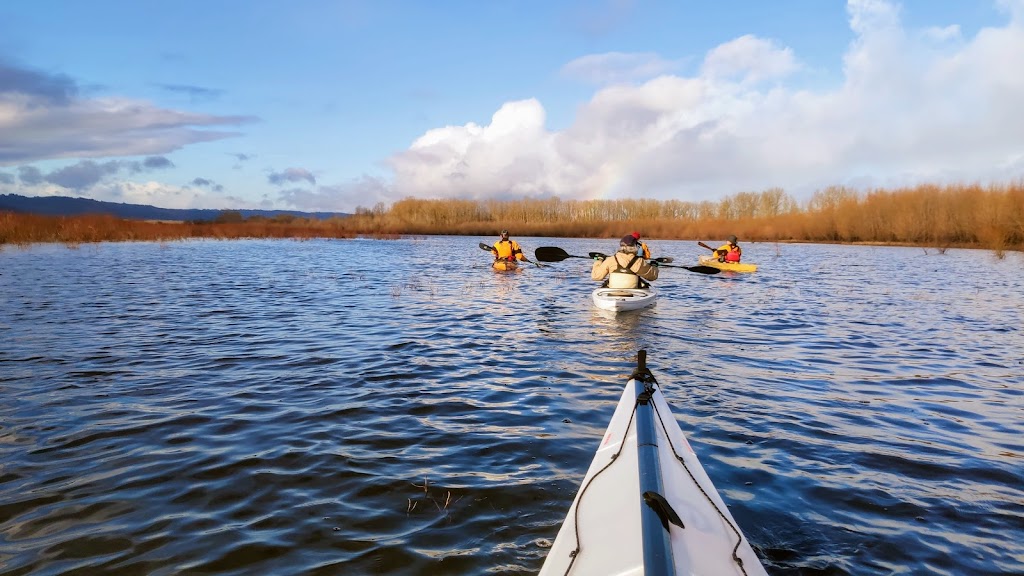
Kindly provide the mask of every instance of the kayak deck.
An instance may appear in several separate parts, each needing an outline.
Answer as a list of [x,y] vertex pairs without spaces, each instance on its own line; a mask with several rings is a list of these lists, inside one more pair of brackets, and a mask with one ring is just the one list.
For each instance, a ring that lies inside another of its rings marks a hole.
[[492,268],[496,271],[514,271],[519,269],[519,263],[513,260],[495,260],[492,264]]
[[750,576],[767,574],[679,428],[653,376],[645,368],[645,351],[641,350],[638,369],[627,383],[598,450],[541,569],[540,575],[651,574],[740,575]]
[[725,271],[740,272],[755,272],[758,266],[755,264],[726,262],[719,262],[718,259],[712,256],[699,256],[699,264],[712,267]]

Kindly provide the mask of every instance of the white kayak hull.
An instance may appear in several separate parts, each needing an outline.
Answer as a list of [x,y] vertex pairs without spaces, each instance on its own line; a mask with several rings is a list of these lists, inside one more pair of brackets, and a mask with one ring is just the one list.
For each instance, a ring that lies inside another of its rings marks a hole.
[[[541,569],[540,575],[615,575],[674,574],[718,576],[729,575],[767,575],[765,570],[692,450],[653,378],[644,366],[644,354],[642,350],[638,370],[627,384],[598,450]],[[662,496],[684,527],[661,519],[672,514],[659,514],[645,502],[658,501],[651,491]],[[636,398],[650,395],[647,403],[638,403]],[[742,566],[733,557],[734,547]],[[657,480],[657,489],[651,489],[653,479]]]
[[623,311],[640,309],[654,304],[657,297],[657,290],[652,287],[647,289],[624,289],[602,288],[595,289],[592,294],[593,301],[596,307],[604,310]]

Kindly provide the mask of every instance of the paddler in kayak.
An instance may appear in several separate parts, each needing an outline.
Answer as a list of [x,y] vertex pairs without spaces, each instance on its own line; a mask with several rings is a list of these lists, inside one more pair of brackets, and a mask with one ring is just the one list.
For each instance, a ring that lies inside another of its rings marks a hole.
[[728,242],[715,250],[715,254],[719,261],[720,262],[726,262],[739,263],[741,259],[742,249],[737,245],[737,236],[733,235],[728,238]]
[[509,239],[509,233],[507,229],[500,232],[500,239],[493,244],[493,253],[496,260],[514,261],[513,260],[527,261],[526,257],[522,252],[520,245],[515,241]]
[[647,263],[638,252],[637,240],[631,235],[621,238],[619,251],[607,258],[596,257],[592,270],[592,280],[604,280],[607,276],[607,287],[620,289],[641,288],[647,288],[651,285],[646,281],[657,280],[659,273],[657,262],[653,261]]
[[647,259],[651,259],[651,253],[648,246],[641,240],[641,236],[639,232],[633,232],[632,235],[637,242],[638,250],[637,248],[637,253],[641,255],[642,258]]

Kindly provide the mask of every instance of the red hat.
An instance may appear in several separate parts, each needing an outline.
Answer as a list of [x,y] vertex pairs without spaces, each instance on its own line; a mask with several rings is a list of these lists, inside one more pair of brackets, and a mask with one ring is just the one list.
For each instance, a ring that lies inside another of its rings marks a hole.
[[632,237],[638,240],[639,240],[641,236],[639,232],[634,232],[630,235],[632,235]]

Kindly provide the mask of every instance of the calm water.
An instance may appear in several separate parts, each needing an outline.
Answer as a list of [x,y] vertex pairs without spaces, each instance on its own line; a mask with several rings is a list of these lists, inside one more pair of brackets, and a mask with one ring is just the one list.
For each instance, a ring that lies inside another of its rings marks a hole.
[[[582,478],[641,347],[696,452],[771,574],[1003,574],[1024,572],[1024,259],[1017,253],[998,261],[988,252],[842,246],[745,244],[745,260],[762,265],[757,274],[706,276],[665,268],[657,307],[616,316],[593,309],[587,259],[505,274],[492,272],[477,237],[402,240],[182,242],[5,248],[0,253],[0,574],[528,574],[538,571]],[[574,254],[615,250],[616,242],[518,238],[531,256],[538,245],[559,245]],[[704,251],[693,242],[650,242],[655,252],[691,265]]]

